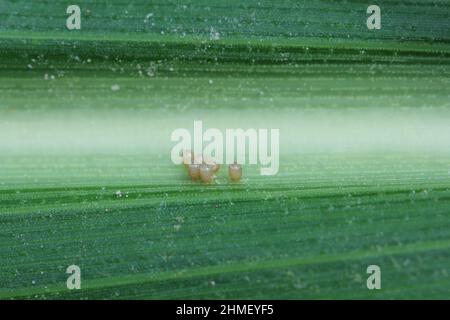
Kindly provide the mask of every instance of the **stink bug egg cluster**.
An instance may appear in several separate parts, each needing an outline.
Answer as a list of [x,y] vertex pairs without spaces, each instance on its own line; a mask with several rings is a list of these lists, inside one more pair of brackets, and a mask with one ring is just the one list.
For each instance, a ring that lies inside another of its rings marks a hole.
[[[184,150],[181,154],[183,158],[183,164],[187,170],[189,175],[191,179],[195,181],[200,180],[205,183],[209,183],[213,182],[220,168],[220,164],[216,163],[214,160],[209,158],[202,155],[195,155],[189,150]],[[242,176],[242,165],[235,163],[229,166],[228,174],[231,181],[235,182],[240,180]]]

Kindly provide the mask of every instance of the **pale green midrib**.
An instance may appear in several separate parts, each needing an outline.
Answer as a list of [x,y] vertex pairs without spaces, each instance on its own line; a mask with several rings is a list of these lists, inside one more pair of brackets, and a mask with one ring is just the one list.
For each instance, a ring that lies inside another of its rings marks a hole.
[[[3,46],[1,40],[13,40],[19,42],[26,40],[45,41],[71,41],[96,42],[106,41],[119,43],[123,42],[156,43],[170,43],[204,45],[212,44],[217,45],[237,45],[257,47],[265,47],[269,46],[278,47],[304,48],[308,47],[313,48],[359,49],[387,50],[405,51],[450,53],[450,43],[440,42],[430,42],[413,40],[405,41],[382,40],[378,39],[371,40],[365,39],[360,40],[339,38],[329,39],[306,37],[292,39],[280,37],[270,39],[248,38],[236,36],[225,38],[218,40],[211,40],[207,37],[197,36],[182,37],[174,35],[145,34],[97,33],[69,33],[64,31],[51,33],[47,32],[31,31],[8,31],[0,30],[0,47]],[[29,46],[33,46],[32,42]]]
[[[284,187],[266,186],[265,191],[269,190],[273,192],[283,192],[283,196],[297,196],[303,199],[314,199],[318,197],[335,197],[344,196],[351,192],[355,196],[373,196],[374,193],[381,194],[389,193],[392,194],[407,194],[413,190],[419,192],[425,189],[433,189],[434,192],[447,192],[449,188],[446,178],[441,181],[418,181],[416,185],[412,185],[410,181],[386,186],[382,190],[377,186],[358,185],[352,186],[345,186],[346,190],[340,190],[335,186],[322,186],[314,188],[297,189],[289,185]],[[135,194],[141,192],[145,194],[143,190],[135,189],[135,186],[118,187],[114,190],[127,190],[132,197],[128,200],[127,206],[132,207],[145,202],[146,206],[159,205],[161,201],[165,201],[166,205],[177,204],[180,198],[164,199],[163,191],[157,190],[151,190],[145,197],[139,198],[134,197]],[[29,215],[29,211],[39,207],[41,213],[45,215],[45,210],[51,210],[55,208],[55,205],[43,205],[40,201],[48,199],[49,195],[58,196],[59,193],[42,193],[40,198],[35,195],[35,202],[25,205],[21,203],[18,209],[15,205],[4,206],[0,206],[0,216],[15,216],[20,213]],[[66,200],[68,204],[79,205],[79,198],[92,201],[99,205],[106,205],[114,206],[111,201],[114,201],[114,193],[100,194],[97,192],[82,193],[72,194],[72,201]],[[196,201],[193,196],[196,193],[185,190],[189,193],[183,195],[185,199],[191,201],[190,204],[198,204],[203,201]],[[247,195],[241,199],[249,201],[263,199],[260,195],[256,194],[252,196]],[[222,193],[224,189],[208,189],[209,195],[216,195]],[[228,192],[240,192],[244,189],[225,189]],[[178,194],[176,190],[165,190],[173,195]],[[214,199],[227,202],[226,195],[218,199]],[[119,207],[124,206],[123,202],[114,203]],[[262,191],[258,187],[252,191]],[[71,210],[70,205],[66,210]],[[18,199],[12,196],[11,199]],[[60,206],[59,202],[56,207]]]
[[[22,203],[21,208],[13,207],[6,208],[12,211],[11,212],[7,211],[2,207],[0,213],[0,217],[11,216],[15,216],[19,214],[29,214],[30,210],[35,210],[40,212],[40,214],[45,214],[52,210],[58,209],[62,205],[58,204],[46,205],[47,206],[39,205],[38,209],[35,204],[24,207]],[[161,197],[156,197],[152,199],[148,198],[136,199],[132,199],[133,204],[127,204],[127,208],[132,208],[134,207],[139,208],[143,205],[150,206],[155,206],[161,203],[162,199]],[[96,205],[101,209],[107,206],[111,209],[116,208],[122,208],[125,204],[117,202],[113,204],[110,199],[104,199],[95,201]],[[63,211],[67,212],[75,209],[80,204],[75,200],[72,205],[67,207],[62,210],[58,210],[61,212]],[[194,199],[190,199],[184,202],[190,205],[197,205],[202,202]],[[303,195],[303,199],[317,198],[330,195],[325,193],[307,197]],[[358,194],[360,196],[365,196],[365,192],[371,195],[372,192],[378,191],[374,187],[374,191],[367,190]],[[249,201],[261,200],[260,196],[256,195],[251,198],[245,198]],[[408,192],[412,188],[407,188],[403,190],[398,190],[399,192],[404,193]],[[180,199],[173,199],[171,202],[165,202],[169,205]],[[344,196],[348,191],[336,194]],[[435,187],[436,186],[429,183],[427,186]],[[295,195],[297,194],[295,190],[290,193]]]
[[[332,263],[344,261],[371,258],[383,256],[396,255],[425,251],[450,249],[450,238],[449,240],[417,243],[407,245],[384,247],[382,252],[366,251],[360,250],[342,254],[338,254],[306,257],[307,258],[297,258],[261,261],[257,262],[243,262],[230,265],[217,265],[209,267],[202,267],[179,272],[161,272],[153,275],[143,274],[131,276],[121,276],[82,281],[82,290],[86,291],[95,289],[139,284],[164,281],[177,280],[181,278],[188,279],[227,273],[247,272],[308,265]],[[65,290],[64,284],[60,285],[55,285],[45,288],[34,287],[15,289],[13,293],[6,289],[0,289],[0,299],[15,298],[26,297],[32,295],[56,293]]]

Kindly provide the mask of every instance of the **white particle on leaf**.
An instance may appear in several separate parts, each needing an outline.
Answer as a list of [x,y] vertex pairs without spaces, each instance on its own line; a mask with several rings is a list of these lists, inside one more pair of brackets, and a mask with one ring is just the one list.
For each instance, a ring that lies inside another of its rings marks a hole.
[[152,16],[153,18],[153,13],[149,13],[145,16],[144,23],[148,23],[149,20]]
[[219,40],[220,38],[220,34],[219,32],[214,29],[216,28],[211,27],[210,30],[210,40]]

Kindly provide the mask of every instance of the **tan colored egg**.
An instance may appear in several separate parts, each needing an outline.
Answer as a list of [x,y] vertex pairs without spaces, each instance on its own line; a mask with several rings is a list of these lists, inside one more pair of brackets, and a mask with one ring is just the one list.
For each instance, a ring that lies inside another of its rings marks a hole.
[[193,163],[193,153],[189,150],[183,150],[181,156],[182,154],[183,159],[183,163],[186,168],[188,169],[189,165]]
[[220,164],[217,163],[212,159],[208,157],[204,157],[204,158],[203,162],[208,165],[211,166],[214,173],[218,172],[220,168]]
[[229,176],[230,180],[234,181],[238,181],[241,179],[242,175],[242,166],[239,164],[230,164],[229,167]]
[[193,159],[194,159],[194,163],[197,164],[201,165],[203,162],[203,156],[199,154],[195,155]]
[[212,167],[214,173],[217,173],[218,172],[220,168],[220,164],[214,163],[214,165]]
[[213,167],[206,164],[202,164],[201,166],[200,164],[200,176],[202,181],[206,183],[208,183],[212,182],[214,178],[214,174]]
[[200,178],[200,165],[196,164],[190,164],[188,167],[189,174],[192,179],[192,180],[196,180]]

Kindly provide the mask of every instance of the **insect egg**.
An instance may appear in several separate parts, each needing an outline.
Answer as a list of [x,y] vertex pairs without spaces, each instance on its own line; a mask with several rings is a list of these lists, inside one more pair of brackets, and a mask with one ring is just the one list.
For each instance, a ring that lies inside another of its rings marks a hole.
[[203,160],[204,163],[212,167],[212,171],[215,173],[219,171],[220,167],[221,166],[212,159],[208,157],[204,157]]
[[197,180],[200,176],[200,165],[196,164],[190,164],[188,167],[189,174],[192,179],[193,180]]
[[241,179],[242,175],[242,167],[240,164],[236,164],[230,164],[229,167],[229,174],[230,180],[234,181],[238,181]]
[[191,163],[192,165],[193,161],[193,153],[189,150],[183,150],[181,153],[181,154],[183,158],[183,163],[186,168],[188,168]]
[[213,167],[206,164],[202,164],[201,166],[200,164],[200,176],[202,181],[206,183],[212,182],[212,181],[214,177]]

